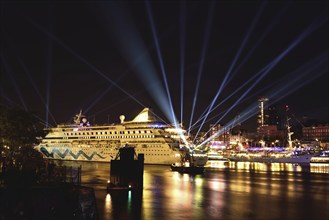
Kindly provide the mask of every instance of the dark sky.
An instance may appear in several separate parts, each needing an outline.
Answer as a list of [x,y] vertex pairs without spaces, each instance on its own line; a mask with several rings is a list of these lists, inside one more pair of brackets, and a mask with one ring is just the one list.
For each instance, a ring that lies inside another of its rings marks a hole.
[[[257,104],[258,98],[262,96],[270,97],[270,103],[280,108],[287,103],[298,118],[305,116],[328,122],[328,74],[328,5],[327,1],[186,1],[152,1],[147,4],[145,1],[124,1],[120,3],[101,1],[1,1],[1,99],[1,103],[8,106],[18,106],[33,112],[46,121],[46,106],[49,106],[48,122],[52,125],[66,122],[81,109],[88,115],[93,117],[97,123],[118,122],[120,114],[124,114],[128,120],[135,116],[144,106],[152,108],[155,113],[170,122],[161,104],[168,105],[156,92],[165,87],[162,69],[165,73],[176,118],[181,121],[181,70],[184,70],[184,83],[183,122],[187,128],[193,111],[192,124],[197,120],[220,90],[215,106],[227,98],[209,117],[215,117],[206,124],[214,123],[225,114],[220,123],[227,123],[250,106]],[[251,130],[255,128],[255,115],[243,123]],[[154,35],[157,39],[163,67],[160,63]],[[238,89],[247,82],[246,86],[234,93]],[[200,87],[196,92],[198,78]],[[267,73],[262,77],[260,70]]]

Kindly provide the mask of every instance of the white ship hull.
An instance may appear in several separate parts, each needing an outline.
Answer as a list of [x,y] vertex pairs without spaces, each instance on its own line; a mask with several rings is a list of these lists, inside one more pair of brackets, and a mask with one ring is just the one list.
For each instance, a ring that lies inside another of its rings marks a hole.
[[[73,147],[56,147],[41,145],[35,148],[41,152],[42,152],[45,158],[50,159],[63,160],[84,161],[105,162],[109,162],[115,158],[119,150],[114,148],[111,149],[102,147],[92,147],[84,146],[86,147],[81,146]],[[144,154],[144,164],[169,164],[177,162],[180,160],[180,155],[178,151],[169,150],[167,151],[162,151],[161,154],[153,152],[148,149],[139,148],[135,148],[136,154]]]

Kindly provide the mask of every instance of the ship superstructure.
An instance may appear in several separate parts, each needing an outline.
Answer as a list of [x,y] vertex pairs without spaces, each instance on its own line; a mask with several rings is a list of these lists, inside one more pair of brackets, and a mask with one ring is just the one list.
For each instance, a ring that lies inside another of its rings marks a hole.
[[[81,114],[76,115],[75,120],[75,124],[63,125],[59,125],[54,128],[50,128],[46,136],[39,145],[34,147],[39,151],[47,158],[54,159],[88,161],[97,161],[110,162],[117,154],[119,149],[127,144],[135,148],[136,153],[144,154],[145,164],[171,164],[179,161],[181,156],[180,146],[182,142],[174,127],[165,123],[157,122],[150,112],[148,108],[144,108],[133,120],[124,122],[125,118],[122,114],[120,117],[121,122],[117,124],[106,125],[102,126],[96,126],[90,125],[86,117]],[[208,158],[196,158],[196,163],[201,164],[206,162]]]

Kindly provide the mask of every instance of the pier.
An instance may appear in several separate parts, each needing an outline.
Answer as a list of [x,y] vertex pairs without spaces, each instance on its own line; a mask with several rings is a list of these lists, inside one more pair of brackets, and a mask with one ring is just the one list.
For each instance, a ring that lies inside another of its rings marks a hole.
[[136,155],[134,148],[127,145],[119,150],[119,152],[114,160],[111,160],[110,179],[107,185],[107,191],[110,192],[121,190],[128,190],[137,191],[141,192],[143,188],[143,183],[144,161],[144,154],[140,154]]

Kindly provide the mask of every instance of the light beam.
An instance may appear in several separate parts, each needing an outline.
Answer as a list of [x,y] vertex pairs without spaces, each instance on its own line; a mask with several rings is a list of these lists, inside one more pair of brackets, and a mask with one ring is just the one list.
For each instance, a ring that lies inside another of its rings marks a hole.
[[260,9],[253,20],[250,27],[247,32],[247,33],[242,42],[225,76],[223,81],[222,82],[220,87],[212,101],[204,118],[197,132],[193,141],[193,143],[195,139],[199,133],[204,123],[217,99],[225,86],[226,86],[226,82],[232,71],[234,67],[240,56],[240,55],[244,48],[258,20],[265,6],[265,3],[267,2],[263,2]]
[[[206,53],[208,46],[208,42],[211,28],[214,12],[215,5],[215,1],[211,1],[210,5],[208,10],[209,10],[206,27],[205,30],[203,45],[201,53],[200,61],[199,65],[195,91],[193,99],[191,114],[190,119],[189,126],[190,128],[193,120],[194,112],[197,100],[200,82],[201,81],[201,77],[203,70]],[[190,136],[190,133],[188,133],[188,136]]]

